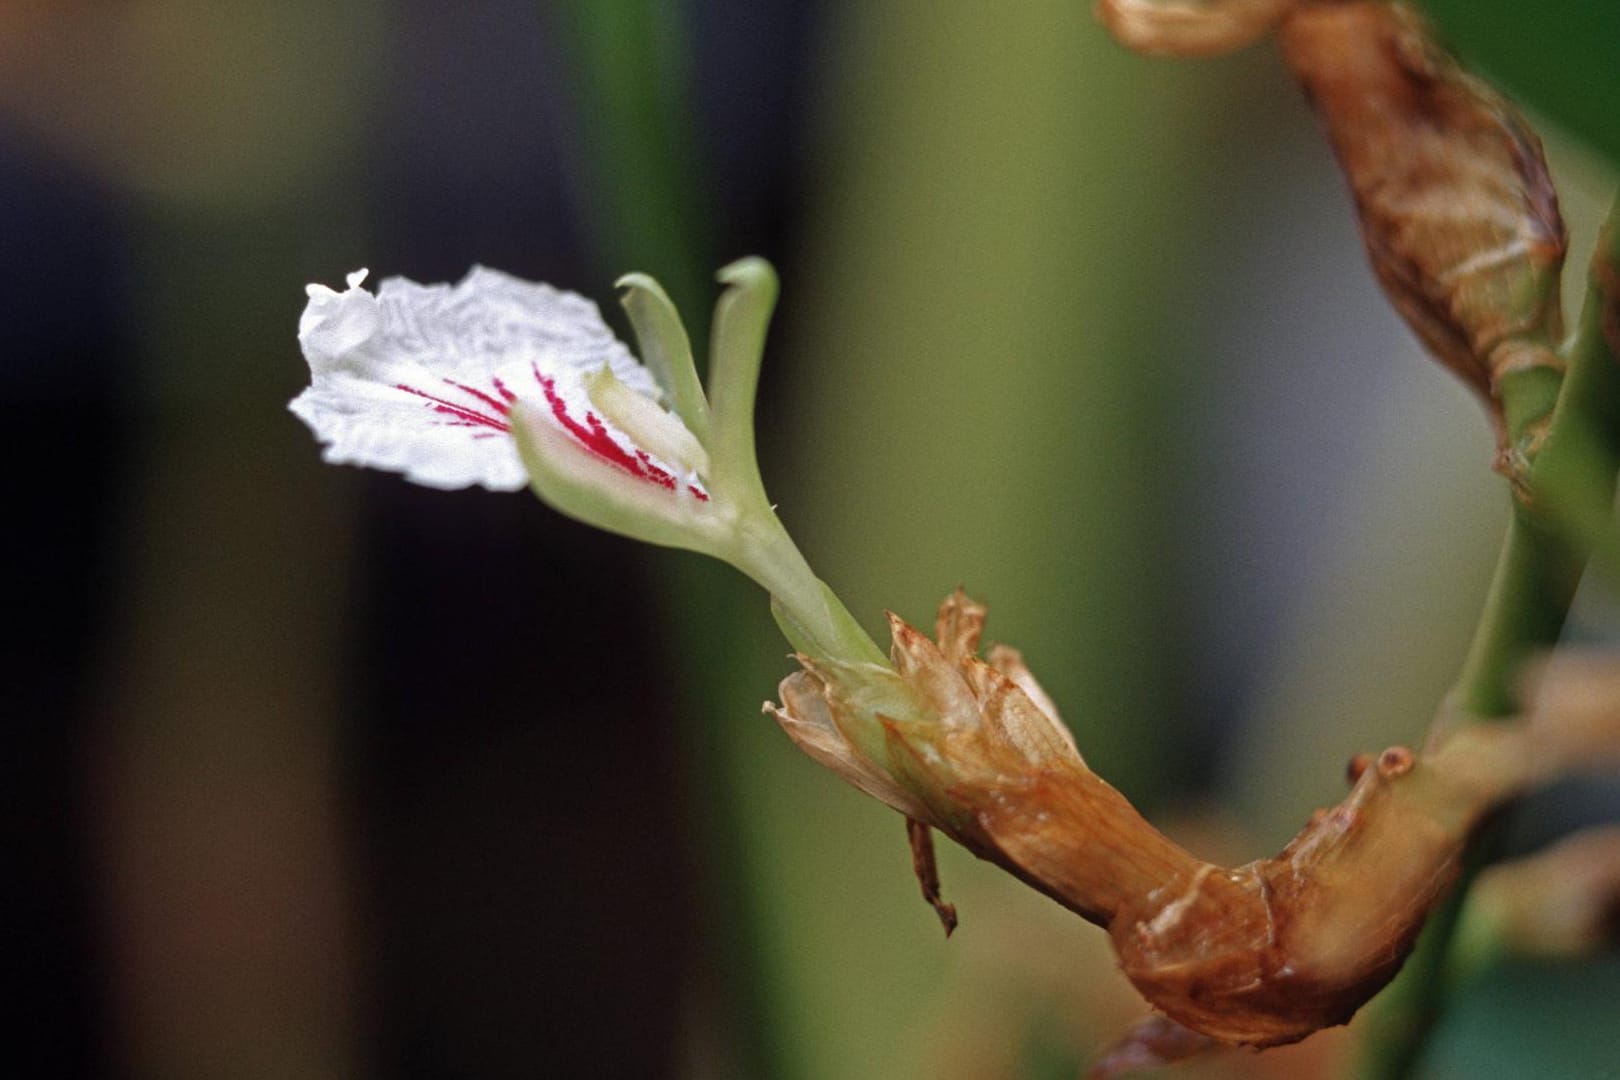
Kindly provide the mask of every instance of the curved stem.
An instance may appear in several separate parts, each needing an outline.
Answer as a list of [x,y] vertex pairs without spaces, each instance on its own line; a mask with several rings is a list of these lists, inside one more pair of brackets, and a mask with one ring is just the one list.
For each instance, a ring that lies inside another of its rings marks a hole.
[[1557,641],[1577,582],[1576,576],[1556,570],[1565,560],[1563,541],[1535,513],[1516,507],[1505,537],[1483,611],[1460,674],[1450,696],[1450,705],[1466,719],[1475,720],[1503,717],[1518,711],[1514,682],[1520,664],[1534,650]]
[[[1611,519],[1617,471],[1620,467],[1620,200],[1618,196],[1598,245],[1578,332],[1566,351],[1568,370],[1544,445],[1529,472],[1530,501],[1516,505],[1482,615],[1441,724],[1488,720],[1518,711],[1516,681],[1520,667],[1530,655],[1557,642],[1582,573],[1596,546],[1612,533]],[[1396,983],[1376,1002],[1356,1073],[1371,1080],[1401,1080],[1412,1075],[1426,1048],[1428,1037],[1444,1011],[1452,981],[1444,968],[1465,893],[1478,867],[1488,860],[1494,842],[1489,834],[1477,838],[1471,850],[1471,865],[1447,902],[1433,913],[1417,949]]]

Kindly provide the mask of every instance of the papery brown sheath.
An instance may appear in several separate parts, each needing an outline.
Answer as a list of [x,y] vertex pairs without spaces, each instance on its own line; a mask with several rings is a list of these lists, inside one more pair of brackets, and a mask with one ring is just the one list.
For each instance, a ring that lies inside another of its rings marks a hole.
[[[1202,861],[1164,837],[1089,768],[1016,653],[975,656],[985,610],[958,592],[940,608],[935,641],[891,617],[892,667],[800,657],[804,670],[783,682],[778,720],[806,751],[910,818],[913,852],[925,853],[926,826],[939,830],[1107,931],[1126,975],[1163,1017],[1212,1041],[1261,1047],[1291,1042],[1346,1020],[1397,973],[1429,913],[1456,878],[1471,831],[1500,802],[1572,763],[1555,742],[1523,723],[1458,727],[1417,753],[1397,747],[1358,761],[1348,797],[1316,815],[1277,856],[1229,868]],[[1100,0],[1099,15],[1123,42],[1144,52],[1197,56],[1239,46],[1275,28],[1285,61],[1318,113],[1351,189],[1374,272],[1394,304],[1430,351],[1485,399],[1496,430],[1499,467],[1528,500],[1524,474],[1543,437],[1564,366],[1553,344],[1562,331],[1557,280],[1567,241],[1539,141],[1507,101],[1461,70],[1405,5],[1370,0]],[[1199,1046],[1155,1020],[1122,1045],[1121,1059],[1165,1060]],[[925,897],[940,904],[931,860],[919,854]]]
[[1172,842],[1141,817],[1123,796],[1090,770],[1015,652],[994,649],[988,662],[975,656],[986,610],[958,591],[938,610],[937,643],[891,615],[892,667],[800,658],[803,670],[782,682],[782,707],[770,709],[799,745],[863,789],[948,836],[1108,931],[1125,974],[1155,1008],[1179,1024],[1219,1042],[1263,1047],[1296,1041],[1323,1027],[1343,1023],[1397,971],[1430,909],[1455,877],[1466,839],[1485,812],[1559,764],[1520,725],[1464,728],[1420,755],[1397,747],[1363,763],[1346,800],[1316,815],[1280,855],[1229,869],[1202,861]]
[[1283,58],[1314,105],[1352,190],[1370,262],[1388,297],[1433,355],[1487,401],[1503,455],[1497,467],[1513,476],[1515,453],[1532,456],[1545,432],[1547,414],[1504,418],[1503,379],[1537,368],[1561,374],[1564,366],[1555,347],[1563,332],[1559,279],[1568,239],[1539,139],[1511,102],[1463,70],[1433,38],[1422,18],[1404,5],[1369,0],[1317,0],[1298,4],[1278,26]]
[[[1431,353],[1484,399],[1498,439],[1497,469],[1515,481],[1519,496],[1529,498],[1521,476],[1541,443],[1563,363],[1555,347],[1563,331],[1558,280],[1568,240],[1539,139],[1511,102],[1458,66],[1412,8],[1384,0],[1098,0],[1098,17],[1123,44],[1142,53],[1197,57],[1244,46],[1275,29],[1285,62],[1313,105],[1351,189],[1371,267],[1389,299]],[[1540,370],[1553,385],[1525,397],[1522,409],[1508,405],[1505,380]]]

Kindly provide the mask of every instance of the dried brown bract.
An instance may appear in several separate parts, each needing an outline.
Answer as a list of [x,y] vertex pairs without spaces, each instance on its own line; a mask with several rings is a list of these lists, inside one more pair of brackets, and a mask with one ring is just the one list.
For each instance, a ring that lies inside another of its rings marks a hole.
[[[1508,449],[1500,381],[1511,373],[1539,367],[1561,372],[1564,366],[1554,347],[1563,331],[1558,278],[1568,241],[1539,139],[1510,102],[1467,73],[1436,43],[1422,19],[1404,6],[1371,0],[1301,4],[1280,26],[1283,57],[1314,104],[1353,192],[1373,270],[1393,303],[1432,353],[1487,400],[1504,450]],[[1542,416],[1526,434],[1531,454],[1546,422]]]
[[[1165,837],[1086,764],[1031,676],[1010,650],[994,650],[991,663],[975,655],[986,610],[958,591],[939,608],[936,642],[891,615],[892,667],[810,660],[781,684],[782,708],[768,706],[791,737],[816,758],[920,824],[912,828],[935,828],[1106,930],[1127,976],[1157,1010],[1178,1024],[1222,1043],[1267,1046],[1296,1041],[1323,1027],[1346,1022],[1399,969],[1427,914],[1455,878],[1463,845],[1480,818],[1500,801],[1568,765],[1568,755],[1543,743],[1533,724],[1463,728],[1421,753],[1395,747],[1368,761],[1344,802],[1318,813],[1278,856],[1229,869],[1200,860]],[[921,859],[928,900],[940,902],[930,860]]]
[[1505,407],[1504,379],[1541,368],[1557,379],[1564,367],[1555,345],[1563,330],[1558,278],[1568,240],[1539,140],[1512,103],[1461,69],[1411,8],[1384,0],[1101,0],[1097,15],[1123,44],[1146,53],[1194,56],[1236,48],[1275,27],[1285,61],[1314,106],[1351,188],[1372,268],[1389,298],[1433,356],[1482,395],[1499,439],[1497,469],[1519,480],[1543,439],[1553,393],[1538,392],[1523,410]]
[[1122,43],[1140,52],[1159,55],[1186,56],[1215,55],[1248,45],[1270,30],[1300,0],[1097,0],[1094,10],[1097,19]]

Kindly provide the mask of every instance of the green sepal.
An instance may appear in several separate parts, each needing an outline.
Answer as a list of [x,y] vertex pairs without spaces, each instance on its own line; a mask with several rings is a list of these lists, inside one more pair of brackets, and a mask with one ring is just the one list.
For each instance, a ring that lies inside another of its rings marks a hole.
[[709,377],[711,420],[711,437],[705,442],[718,471],[725,471],[747,489],[764,493],[754,449],[754,405],[766,337],[779,290],[776,272],[765,259],[750,256],[721,268],[716,278],[728,287],[716,303],[712,329]]
[[615,285],[622,290],[621,303],[630,319],[637,338],[641,358],[667,396],[672,409],[700,442],[706,441],[709,425],[709,407],[697,372],[689,338],[677,310],[659,283],[647,274],[631,273],[619,278]]

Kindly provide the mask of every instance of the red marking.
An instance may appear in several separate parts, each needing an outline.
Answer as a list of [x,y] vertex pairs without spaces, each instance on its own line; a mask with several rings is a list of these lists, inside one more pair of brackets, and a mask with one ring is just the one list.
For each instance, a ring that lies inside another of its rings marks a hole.
[[673,489],[675,485],[675,478],[671,474],[652,463],[650,456],[646,451],[637,449],[634,454],[646,471],[646,475],[661,485]]
[[[670,490],[677,489],[676,477],[653,462],[649,453],[638,448],[629,453],[615,441],[602,421],[592,412],[587,412],[583,424],[568,413],[566,404],[555,388],[554,379],[542,374],[535,366],[533,371],[555,419],[584,449],[635,476]],[[464,404],[432,394],[403,383],[394,384],[396,388],[425,400],[434,412],[446,417],[445,426],[480,429],[471,436],[476,440],[511,433],[508,420],[511,404],[519,399],[499,378],[492,378],[494,395],[476,387],[445,378],[444,383],[471,398],[474,404]],[[700,501],[709,501],[708,494],[690,483],[687,490]]]
[[499,416],[491,417],[473,408],[455,403],[402,383],[396,383],[396,388],[427,400],[435,412],[453,418],[451,422],[454,426],[478,426],[491,428],[503,432],[510,432],[510,427],[503,417],[507,411],[503,408],[499,410]]
[[543,375],[535,367],[535,375],[541,386],[555,419],[586,449],[638,477],[660,483],[664,486],[673,488],[673,479],[661,481],[647,472],[638,458],[628,453],[607,434],[605,427],[595,414],[587,412],[584,425],[568,414],[566,404],[556,390],[554,379]]
[[443,379],[445,383],[466,393],[491,407],[499,414],[504,416],[509,412],[508,403],[501,401],[478,389],[449,379]]
[[[676,490],[676,479],[669,472],[653,464],[648,454],[640,448],[629,454],[607,433],[604,423],[592,412],[587,412],[583,424],[568,414],[566,404],[556,390],[554,380],[533,367],[533,372],[544,393],[554,418],[585,448],[599,457],[641,479],[647,480],[667,489]],[[708,494],[689,484],[688,489],[701,501],[708,501]],[[497,384],[497,389],[506,394],[505,388]]]

